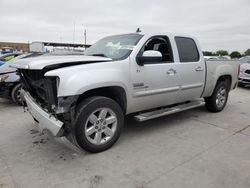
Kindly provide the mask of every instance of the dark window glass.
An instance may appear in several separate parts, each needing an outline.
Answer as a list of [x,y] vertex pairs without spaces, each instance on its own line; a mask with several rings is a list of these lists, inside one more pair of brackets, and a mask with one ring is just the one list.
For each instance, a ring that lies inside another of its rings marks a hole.
[[[173,62],[173,58],[171,46],[168,38],[164,36],[155,36],[157,37],[153,37],[146,42],[143,47],[140,51],[139,55],[142,55],[144,51],[152,50],[159,51],[162,55],[162,63],[165,62]],[[158,63],[160,62],[155,62]],[[154,63],[153,61],[152,63]]]
[[193,39],[189,38],[181,37],[175,37],[175,40],[177,45],[180,61],[181,62],[195,62],[199,61],[199,55],[197,47]]

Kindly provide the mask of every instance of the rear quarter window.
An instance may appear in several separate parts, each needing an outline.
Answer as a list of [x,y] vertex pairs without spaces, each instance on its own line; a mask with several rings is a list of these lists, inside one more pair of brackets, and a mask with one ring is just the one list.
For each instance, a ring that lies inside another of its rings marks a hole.
[[178,51],[180,60],[180,62],[195,62],[199,61],[199,54],[198,49],[195,42],[192,38],[180,37],[175,37],[175,41],[177,46]]

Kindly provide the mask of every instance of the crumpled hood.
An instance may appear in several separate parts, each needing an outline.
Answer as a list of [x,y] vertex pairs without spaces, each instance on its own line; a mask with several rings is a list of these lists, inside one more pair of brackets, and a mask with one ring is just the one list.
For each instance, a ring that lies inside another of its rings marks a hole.
[[8,66],[10,65],[7,61],[4,65],[0,66],[0,75],[3,74],[14,72],[16,71],[16,69]]
[[99,62],[103,62],[112,61],[112,59],[104,57],[94,56],[88,56],[80,55],[78,56],[43,56],[31,58],[23,59],[20,60],[16,63],[12,63],[10,66],[14,68],[20,69],[24,69],[41,70],[48,67],[53,67],[58,68],[68,66],[72,66],[81,64]]
[[16,72],[18,70],[15,68],[9,66],[20,61],[20,59],[15,59],[15,58],[11,60],[6,62],[4,65],[0,66],[0,75],[10,73]]

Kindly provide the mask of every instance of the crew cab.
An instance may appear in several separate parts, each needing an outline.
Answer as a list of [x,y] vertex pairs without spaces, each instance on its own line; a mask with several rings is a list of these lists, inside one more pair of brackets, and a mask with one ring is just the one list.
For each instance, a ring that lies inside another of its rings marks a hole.
[[236,87],[238,78],[238,63],[230,60],[217,60],[205,61],[197,39],[192,36],[167,33],[156,33],[152,34],[140,33],[132,33],[130,34],[116,35],[103,38],[86,50],[84,56],[69,57],[65,56],[55,57],[40,57],[23,60],[12,66],[18,69],[24,89],[22,93],[29,111],[34,118],[41,130],[48,129],[56,136],[67,136],[82,148],[90,152],[99,152],[110,148],[118,139],[122,131],[125,116],[132,113],[136,120],[141,122],[158,117],[205,105],[210,112],[220,112],[226,106],[229,91]]

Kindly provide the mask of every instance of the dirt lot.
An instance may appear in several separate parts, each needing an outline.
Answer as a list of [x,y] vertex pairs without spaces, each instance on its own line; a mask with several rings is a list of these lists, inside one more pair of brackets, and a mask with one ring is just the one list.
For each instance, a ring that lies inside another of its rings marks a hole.
[[125,130],[119,141],[110,150],[97,154],[90,154],[73,147],[64,139],[54,139],[48,134],[42,134],[36,131],[34,122],[28,113],[24,113],[22,108],[16,106],[7,100],[0,99],[0,187],[22,187],[26,188],[63,187],[107,187],[146,188],[150,187],[191,188],[199,187],[204,188],[236,188],[250,187],[250,89],[239,88],[231,93],[228,104],[224,111],[220,113],[208,113],[204,107],[138,124],[131,118],[126,118]]

